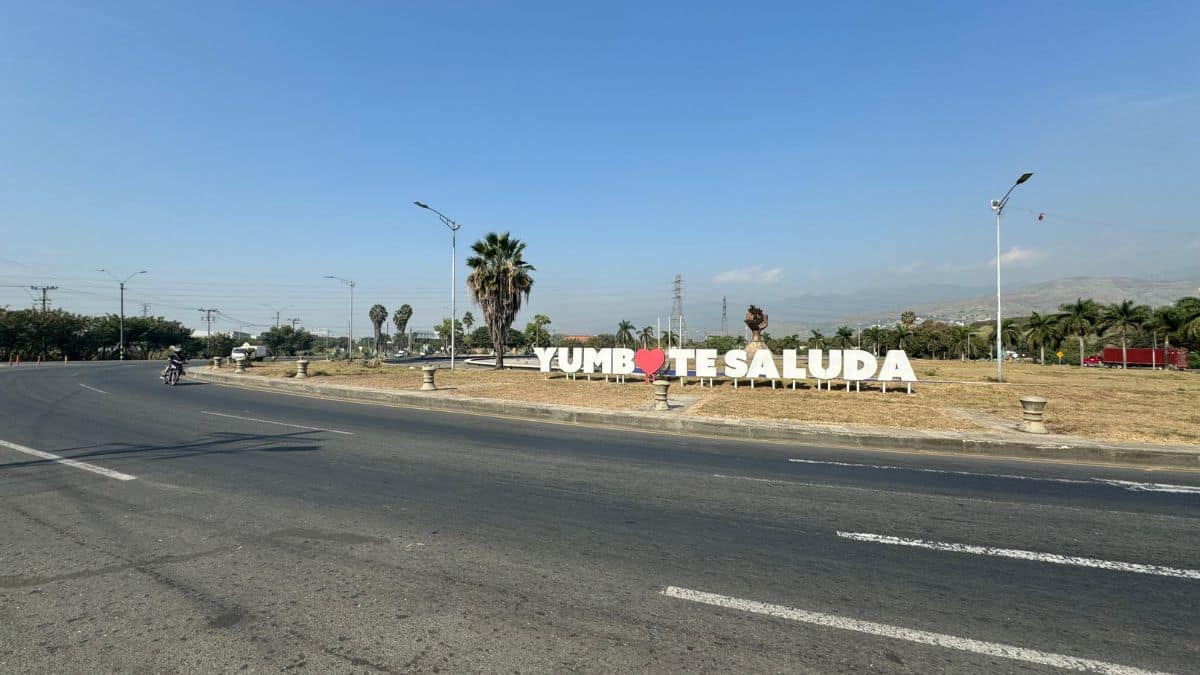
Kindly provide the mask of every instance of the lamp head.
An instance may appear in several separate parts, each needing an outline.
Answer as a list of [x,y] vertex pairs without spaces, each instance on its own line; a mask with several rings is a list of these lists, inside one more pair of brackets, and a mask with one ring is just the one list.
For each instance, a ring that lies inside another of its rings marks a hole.
[[429,209],[430,207],[426,204],[420,201],[414,201],[413,203],[417,206],[424,209]]
[[1025,182],[1032,177],[1033,173],[1032,172],[1028,172],[1022,174],[1017,180],[1015,184],[1019,185]]

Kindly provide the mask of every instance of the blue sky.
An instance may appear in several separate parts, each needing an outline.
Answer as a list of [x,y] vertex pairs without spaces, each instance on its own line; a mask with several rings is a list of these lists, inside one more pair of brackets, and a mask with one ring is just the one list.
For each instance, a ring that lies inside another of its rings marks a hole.
[[[529,312],[547,313],[566,332],[608,331],[623,317],[644,326],[669,313],[672,275],[682,273],[690,327],[717,329],[720,297],[728,295],[734,325],[748,301],[767,306],[796,296],[935,283],[985,288],[993,283],[993,219],[987,204],[1025,170],[1037,172],[1014,196],[1004,224],[1004,273],[1011,284],[1084,274],[1145,275],[1197,268],[1200,246],[1194,199],[1200,157],[1200,6],[1195,3],[816,3],[308,2],[104,3],[51,1],[0,3],[0,306],[29,307],[25,285],[55,284],[54,304],[76,311],[115,311],[115,286],[95,268],[150,272],[131,283],[130,302],[198,326],[198,306],[221,308],[223,328],[273,321],[273,306],[311,328],[345,326],[346,294],[326,273],[358,281],[356,332],[367,333],[366,307],[412,303],[418,329],[449,314],[448,234],[433,216],[410,205],[422,199],[462,222],[459,253],[488,230],[508,230],[528,243],[528,259],[539,269]],[[806,318],[774,315],[776,323],[803,323]]]

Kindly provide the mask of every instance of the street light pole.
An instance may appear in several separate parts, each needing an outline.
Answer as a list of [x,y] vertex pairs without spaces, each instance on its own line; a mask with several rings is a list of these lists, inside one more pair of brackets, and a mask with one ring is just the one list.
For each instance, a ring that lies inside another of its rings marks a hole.
[[147,273],[145,269],[130,275],[123,281],[104,268],[98,268],[98,270],[107,274],[114,280],[119,283],[120,293],[120,317],[119,360],[125,360],[124,321],[124,293],[126,284],[135,276]]
[[327,275],[323,278],[339,280],[350,288],[350,314],[348,326],[348,334],[347,355],[348,359],[353,360],[353,327],[354,305],[354,289],[357,282],[332,275]]
[[451,369],[455,369],[456,351],[456,326],[457,322],[456,305],[457,286],[456,281],[456,235],[461,225],[425,203],[414,200],[414,204],[423,209],[433,211],[450,230],[452,235],[451,258],[451,304],[452,314],[449,328],[450,336],[450,359]]
[[996,382],[1003,382],[1003,363],[1004,357],[1002,343],[1002,321],[1000,257],[1001,253],[1000,240],[1001,214],[1008,201],[1013,190],[1019,185],[1027,181],[1034,174],[1028,171],[1020,176],[1000,200],[992,200],[991,206],[995,213],[996,221],[996,255],[995,259],[996,273],[997,312],[996,317]]

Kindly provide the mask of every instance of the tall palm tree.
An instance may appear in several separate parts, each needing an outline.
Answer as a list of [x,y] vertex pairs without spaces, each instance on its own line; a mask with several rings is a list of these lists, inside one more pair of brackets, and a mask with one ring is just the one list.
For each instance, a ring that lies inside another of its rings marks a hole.
[[1148,307],[1141,305],[1135,305],[1132,300],[1126,299],[1120,303],[1107,306],[1101,314],[1101,328],[1118,333],[1121,337],[1122,357],[1122,369],[1127,368],[1127,338],[1130,330],[1138,331],[1149,317]]
[[1069,334],[1074,335],[1078,340],[1080,366],[1083,366],[1085,357],[1085,338],[1093,331],[1095,324],[1098,319],[1099,309],[1095,302],[1090,299],[1085,301],[1078,297],[1076,303],[1068,303],[1059,306],[1060,313],[1061,328],[1064,335]]
[[917,317],[914,311],[908,310],[902,312],[900,319],[902,325],[906,327],[911,327],[915,322]]
[[382,304],[374,304],[369,310],[369,318],[373,326],[374,338],[374,351],[376,361],[380,358],[382,347],[382,327],[388,318],[388,310]]
[[523,301],[528,299],[534,281],[531,274],[536,269],[522,258],[526,245],[506,232],[499,234],[492,232],[472,245],[473,256],[468,257],[466,263],[472,270],[467,279],[467,287],[474,301],[482,310],[496,353],[495,369],[503,368],[504,348],[510,328],[521,308]]
[[872,346],[872,353],[878,357],[880,347],[883,337],[883,330],[877,326],[873,326],[866,329],[862,332],[862,337],[866,339]]
[[413,310],[411,306],[407,304],[403,304],[393,315],[392,320],[397,332],[397,341],[399,341],[400,337],[405,335],[406,328],[413,314]]
[[621,320],[618,325],[615,336],[617,344],[623,347],[633,344],[635,340],[633,332],[636,328],[635,324],[627,320]]
[[1200,298],[1188,297],[1180,300],[1176,303],[1175,311],[1182,326],[1180,330],[1185,338],[1200,339]]
[[1020,336],[1020,332],[1017,326],[1016,320],[1012,318],[1008,318],[1003,320],[1001,324],[1001,342],[1003,347],[1014,346],[1018,343]]
[[827,345],[827,339],[822,332],[816,329],[812,329],[810,337],[806,340],[808,348],[817,349],[824,349]]
[[892,332],[892,337],[896,340],[899,349],[903,351],[905,348],[905,340],[911,340],[914,335],[908,324],[900,323]]
[[1059,322],[1056,317],[1033,312],[1026,323],[1026,329],[1024,335],[1025,343],[1031,348],[1039,348],[1040,364],[1045,365],[1045,352],[1046,346],[1055,344],[1060,338],[1058,330]]
[[462,325],[463,324],[465,333],[469,334],[472,328],[475,323],[475,319],[473,315],[470,311],[466,311],[461,320]]
[[840,348],[845,349],[853,345],[854,337],[854,332],[849,326],[838,326],[834,337],[834,341]]
[[639,341],[643,348],[649,348],[656,340],[655,328],[652,326],[645,326],[638,335]]

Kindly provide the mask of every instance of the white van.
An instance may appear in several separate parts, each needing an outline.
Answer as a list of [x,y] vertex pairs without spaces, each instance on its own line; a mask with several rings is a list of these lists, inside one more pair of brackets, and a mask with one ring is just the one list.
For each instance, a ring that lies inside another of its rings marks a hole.
[[247,358],[254,361],[260,361],[269,355],[267,347],[263,345],[251,345],[245,342],[243,345],[232,349],[230,356],[231,360],[237,360],[237,355],[242,354]]

